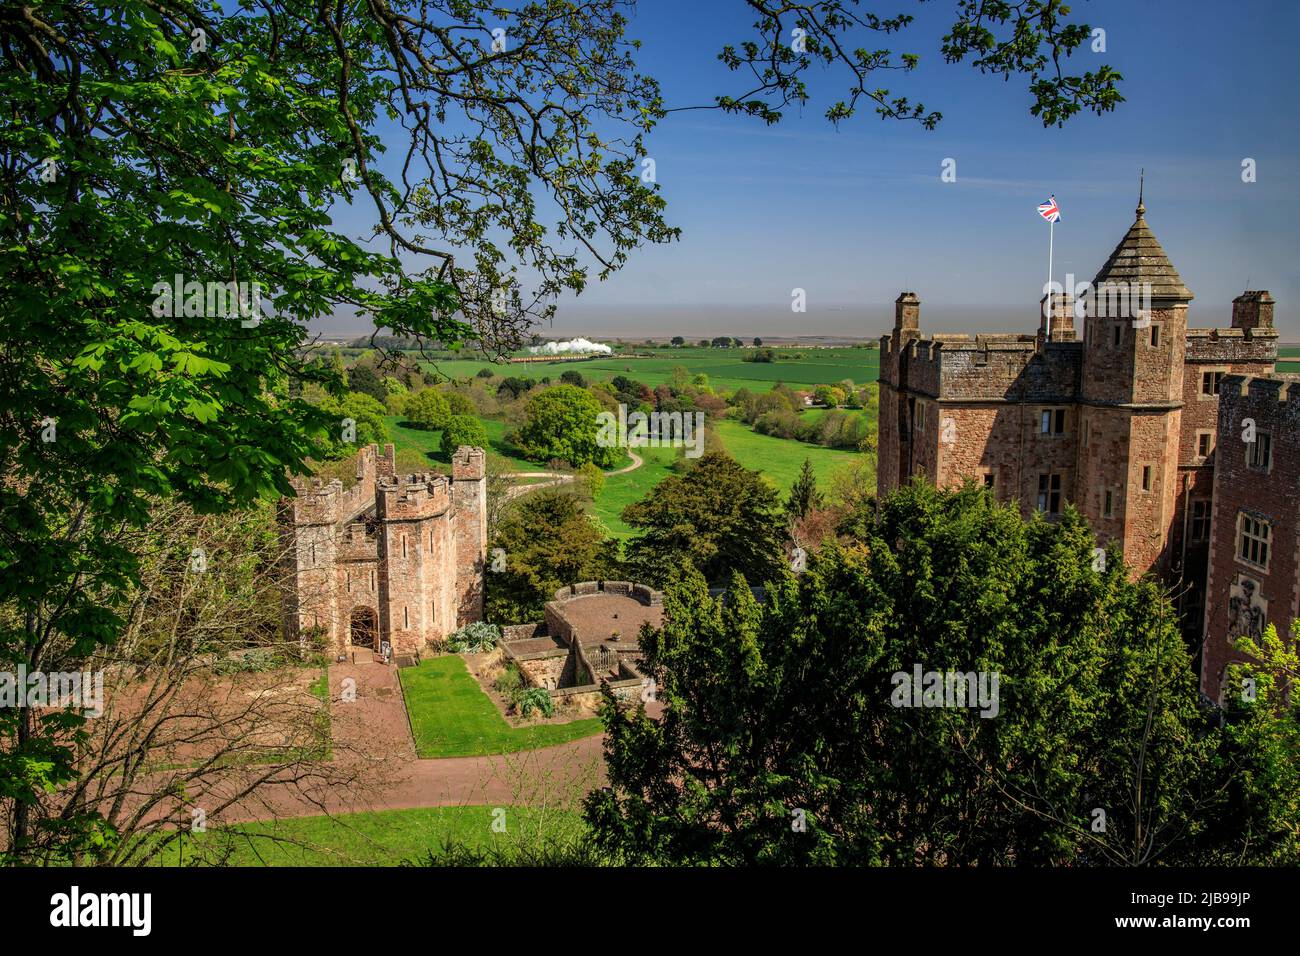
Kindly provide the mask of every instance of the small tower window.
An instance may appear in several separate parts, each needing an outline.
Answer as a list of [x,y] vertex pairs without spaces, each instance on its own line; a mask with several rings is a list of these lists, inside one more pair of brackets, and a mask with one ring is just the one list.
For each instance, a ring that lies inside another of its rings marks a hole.
[[1151,347],[1156,348],[1160,346],[1160,326],[1153,324],[1150,329],[1150,341]]
[[403,610],[403,614],[404,628],[409,628],[410,624],[409,619],[409,607],[404,606]]
[[402,556],[405,559],[408,555],[407,542],[407,538],[406,534],[402,534],[401,538]]
[[1103,517],[1113,517],[1113,512],[1114,502],[1113,491],[1108,489],[1104,494]]
[[1144,465],[1142,469],[1142,491],[1147,492],[1151,491],[1152,470],[1150,465]]
[[1119,323],[1113,324],[1113,346],[1116,348],[1121,347],[1122,327]]
[[1257,432],[1255,442],[1248,445],[1248,464],[1251,469],[1257,470],[1267,473],[1271,470],[1271,435],[1264,432]]

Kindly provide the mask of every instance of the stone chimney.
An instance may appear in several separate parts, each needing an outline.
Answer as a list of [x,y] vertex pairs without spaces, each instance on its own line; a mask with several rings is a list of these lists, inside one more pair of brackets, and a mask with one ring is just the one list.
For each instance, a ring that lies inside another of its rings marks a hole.
[[894,333],[904,338],[919,338],[920,334],[919,325],[919,317],[920,301],[914,292],[906,291],[899,294],[895,302],[895,318]]
[[1040,302],[1040,324],[1039,335],[1040,341],[1046,338],[1050,305],[1050,341],[1055,342],[1076,341],[1075,320],[1075,305],[1072,293],[1062,292],[1044,294]]
[[1239,329],[1273,328],[1274,310],[1275,301],[1266,290],[1248,291],[1233,299],[1231,327]]

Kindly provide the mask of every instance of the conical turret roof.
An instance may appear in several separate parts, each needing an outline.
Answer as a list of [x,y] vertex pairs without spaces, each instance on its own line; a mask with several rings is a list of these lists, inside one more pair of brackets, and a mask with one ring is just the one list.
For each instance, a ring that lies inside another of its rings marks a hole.
[[1139,201],[1135,221],[1092,282],[1095,289],[1108,284],[1150,285],[1152,300],[1172,300],[1190,301],[1193,297],[1144,219],[1145,207]]

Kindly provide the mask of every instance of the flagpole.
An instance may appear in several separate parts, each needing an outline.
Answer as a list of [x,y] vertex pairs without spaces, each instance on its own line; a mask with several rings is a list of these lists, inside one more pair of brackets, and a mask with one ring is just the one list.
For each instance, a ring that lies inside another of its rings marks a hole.
[[1047,305],[1046,324],[1047,340],[1050,341],[1052,320],[1053,304],[1051,297],[1051,290],[1053,267],[1054,235],[1055,218],[1049,222],[1049,265],[1048,282],[1046,287]]

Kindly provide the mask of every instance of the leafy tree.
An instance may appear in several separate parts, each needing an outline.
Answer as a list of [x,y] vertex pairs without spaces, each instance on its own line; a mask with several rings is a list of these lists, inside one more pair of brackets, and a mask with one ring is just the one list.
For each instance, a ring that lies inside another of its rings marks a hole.
[[752,345],[757,348],[762,346],[762,338],[755,336],[752,341]]
[[487,573],[486,578],[486,614],[489,619],[502,624],[542,621],[544,605],[554,598],[555,590],[579,581],[618,578],[617,543],[604,537],[598,525],[589,519],[574,496],[563,490],[543,489],[525,495],[499,521],[491,546],[505,552],[505,570]]
[[757,471],[747,470],[723,452],[707,452],[683,475],[670,475],[653,488],[645,498],[624,508],[622,519],[643,533],[627,544],[628,563],[636,580],[660,585],[672,571],[689,565],[698,569],[708,581],[725,583],[735,571],[757,585],[775,578],[783,565],[780,554],[784,523],[777,514],[778,495]]
[[447,403],[450,416],[477,416],[477,410],[474,404],[466,394],[453,389],[448,389],[441,392]]
[[364,364],[356,364],[348,371],[348,380],[349,386],[352,391],[366,394],[381,402],[385,401],[389,391],[383,379],[372,366]]
[[591,461],[601,468],[612,467],[619,459],[619,450],[611,445],[603,447],[598,438],[599,426],[598,416],[602,410],[598,401],[588,391],[569,385],[557,385],[531,398],[525,406],[525,422],[511,438],[526,457],[536,461],[562,460],[576,467]]
[[577,468],[577,476],[588,498],[594,499],[599,496],[605,484],[605,476],[601,469],[593,463],[588,462]]
[[[852,542],[824,547],[801,575],[784,575],[760,605],[737,575],[725,600],[710,600],[703,577],[690,569],[666,588],[663,629],[642,635],[643,660],[665,711],[658,721],[607,700],[609,790],[588,795],[586,816],[601,845],[635,863],[828,863],[914,865],[1117,865],[1297,861],[1295,710],[1269,689],[1269,717],[1257,708],[1252,722],[1201,712],[1191,662],[1167,598],[1149,578],[1134,582],[1115,552],[1097,572],[1091,531],[1073,510],[1056,523],[1022,518],[974,486],[943,492],[919,482],[856,517]],[[922,680],[919,707],[909,684],[917,668],[924,672],[974,674],[980,695],[949,698]]]
[[433,388],[426,388],[407,398],[404,410],[407,420],[415,427],[426,430],[437,430],[445,427],[451,415],[449,404],[444,394]]
[[581,373],[576,370],[571,369],[564,371],[561,375],[560,380],[562,384],[572,385],[581,388],[585,388],[587,383]]
[[529,391],[535,383],[530,379],[511,376],[504,379],[499,384],[497,390],[498,395],[508,394],[511,399],[516,399],[521,395]]
[[484,367],[480,369],[476,374],[476,377],[486,379],[494,377],[494,372],[489,368]]
[[684,345],[685,341],[684,337],[680,336],[674,336],[671,340],[670,344],[676,347],[680,347]]
[[358,392],[350,392],[336,407],[340,420],[351,419],[355,423],[356,435],[356,443],[361,446],[374,443],[384,443],[390,439],[386,421],[384,417],[387,413],[386,407],[370,395]]
[[790,523],[806,517],[810,512],[824,507],[824,497],[818,490],[810,459],[806,457],[799,475],[792,487],[785,504],[785,512]]
[[482,448],[488,447],[488,437],[482,422],[476,417],[468,415],[452,415],[448,420],[441,435],[440,446],[443,455],[449,459],[461,445]]

